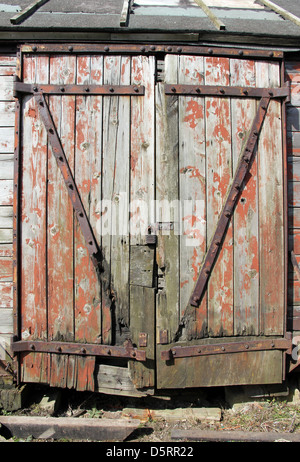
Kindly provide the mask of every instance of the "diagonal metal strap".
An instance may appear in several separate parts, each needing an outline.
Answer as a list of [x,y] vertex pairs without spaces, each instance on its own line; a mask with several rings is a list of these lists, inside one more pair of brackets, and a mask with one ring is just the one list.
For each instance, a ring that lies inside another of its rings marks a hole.
[[41,117],[47,131],[50,144],[58,166],[59,167],[65,183],[70,198],[82,232],[86,242],[87,248],[93,263],[96,268],[99,268],[100,262],[100,250],[92,229],[91,225],[84,208],[80,195],[71,170],[58,134],[49,109],[48,105],[42,92],[36,92],[34,96],[38,106]]
[[255,148],[257,141],[267,110],[271,96],[261,98],[247,141],[242,151],[236,171],[230,187],[214,233],[203,262],[197,282],[189,302],[193,306],[199,306],[202,297],[209,277],[211,273],[224,237],[227,229],[228,224],[232,215],[242,186],[255,152]]

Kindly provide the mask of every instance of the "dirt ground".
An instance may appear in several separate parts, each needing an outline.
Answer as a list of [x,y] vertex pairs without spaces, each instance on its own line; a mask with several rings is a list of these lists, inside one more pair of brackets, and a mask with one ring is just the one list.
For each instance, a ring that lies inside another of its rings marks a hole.
[[[186,430],[190,429],[228,431],[261,432],[300,433],[300,403],[290,402],[284,398],[261,399],[232,406],[228,404],[223,394],[218,390],[208,393],[182,393],[167,399],[145,398],[138,399],[112,396],[94,393],[83,393],[68,391],[59,392],[56,401],[56,409],[51,401],[48,407],[43,405],[43,397],[47,396],[47,392],[37,389],[23,409],[11,413],[0,410],[0,414],[8,415],[74,417],[81,419],[91,418],[124,419],[124,409],[132,408],[132,416],[136,412],[138,418],[142,412],[143,418],[140,422],[137,429],[128,437],[127,441],[134,442],[150,442],[155,443],[172,441],[171,434],[174,430]],[[208,409],[220,409],[220,418],[212,420],[200,420],[189,416],[184,411],[191,408],[196,409],[204,407]],[[152,410],[183,410],[183,417],[177,419],[151,418],[151,411]],[[21,441],[13,437],[10,441]]]

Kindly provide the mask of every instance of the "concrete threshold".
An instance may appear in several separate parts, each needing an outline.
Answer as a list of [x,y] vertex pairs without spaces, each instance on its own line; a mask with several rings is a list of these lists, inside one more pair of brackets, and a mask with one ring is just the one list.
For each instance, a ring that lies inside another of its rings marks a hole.
[[5,435],[9,434],[15,437],[25,439],[30,436],[36,439],[50,439],[59,440],[59,439],[109,442],[114,441],[123,441],[138,427],[139,423],[137,420],[123,419],[107,419],[83,418],[61,417],[43,417],[21,416],[0,416],[0,434]]

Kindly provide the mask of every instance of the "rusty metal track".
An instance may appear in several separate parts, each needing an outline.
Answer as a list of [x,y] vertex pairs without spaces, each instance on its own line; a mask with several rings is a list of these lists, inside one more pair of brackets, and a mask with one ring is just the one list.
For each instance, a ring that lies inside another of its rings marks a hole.
[[141,96],[145,94],[145,87],[141,85],[94,85],[90,84],[86,85],[79,85],[73,84],[63,85],[41,84],[34,83],[30,84],[16,81],[14,84],[14,91],[17,93],[24,93],[31,94],[40,93],[58,95],[99,95],[103,96],[107,95],[111,96],[113,95],[118,96]]
[[50,43],[34,43],[21,46],[21,53],[66,53],[85,54],[89,53],[118,54],[126,53],[133,54],[154,54],[158,53],[175,54],[187,54],[209,56],[218,56],[235,57],[249,59],[249,58],[264,59],[283,59],[283,52],[275,49],[255,49],[223,47],[215,47],[194,45],[190,45],[169,43],[152,43],[147,42],[139,44],[103,43],[60,43],[56,44]]
[[184,358],[188,357],[235,353],[256,351],[277,350],[284,350],[289,353],[291,352],[292,342],[288,335],[286,338],[267,339],[235,342],[188,346],[184,347],[177,346],[161,352],[161,359],[166,361],[177,358]]
[[165,95],[200,96],[211,96],[215,97],[217,96],[245,98],[257,98],[268,97],[277,98],[288,97],[290,92],[288,85],[277,88],[258,88],[252,87],[230,86],[193,85],[192,85],[182,84],[165,84]]
[[146,351],[137,349],[138,348],[133,347],[132,343],[128,341],[124,346],[108,346],[100,344],[86,344],[63,342],[29,341],[17,341],[12,343],[12,350],[14,353],[27,352],[35,352],[61,354],[68,354],[86,356],[114,357],[132,359],[139,361],[146,361]]
[[210,274],[217,257],[224,236],[238,198],[246,175],[252,160],[259,133],[261,129],[267,110],[271,96],[261,99],[246,143],[240,157],[239,163],[230,187],[212,239],[209,246],[200,271],[197,282],[189,302],[193,306],[198,306],[200,302]]
[[90,222],[87,216],[76,184],[67,159],[61,142],[59,137],[48,106],[43,93],[37,91],[34,95],[43,122],[47,131],[49,141],[54,155],[63,177],[65,184],[81,229],[86,242],[89,253],[94,266],[99,269],[100,261],[100,250],[92,229]]

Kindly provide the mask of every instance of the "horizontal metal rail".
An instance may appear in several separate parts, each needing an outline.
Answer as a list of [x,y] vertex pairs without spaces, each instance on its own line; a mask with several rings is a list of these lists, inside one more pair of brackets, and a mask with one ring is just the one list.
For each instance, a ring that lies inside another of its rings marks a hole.
[[209,56],[214,56],[235,57],[249,59],[249,58],[264,59],[283,59],[283,51],[274,49],[257,49],[233,47],[216,47],[185,44],[163,43],[153,43],[145,42],[140,44],[110,43],[86,43],[82,44],[78,43],[34,43],[21,46],[21,53],[68,53],[83,54],[92,53],[115,54],[154,54],[158,53],[175,54],[187,54]]
[[166,361],[171,359],[201,356],[247,352],[256,351],[279,350],[284,350],[288,353],[291,353],[292,342],[289,336],[285,338],[268,339],[234,342],[187,346],[176,346],[161,352],[161,359]]
[[133,347],[131,342],[123,346],[111,346],[96,344],[85,344],[65,342],[29,341],[21,341],[12,342],[12,349],[13,353],[28,352],[35,352],[59,354],[68,354],[86,356],[114,357],[132,359],[139,361],[146,361],[146,352]]
[[231,86],[222,86],[200,85],[176,84],[165,84],[165,94],[168,95],[198,96],[227,97],[250,98],[260,98],[264,97],[279,98],[289,98],[290,94],[290,88],[288,84],[282,87],[276,88],[261,88],[253,87]]
[[32,84],[16,81],[14,84],[14,90],[15,94],[20,93],[34,94],[39,93],[59,95],[100,95],[104,96],[106,95],[113,96],[111,95],[122,96],[141,96],[145,94],[145,87],[141,85],[92,85],[94,84],[80,85],[73,84],[63,85],[42,84],[32,83]]

